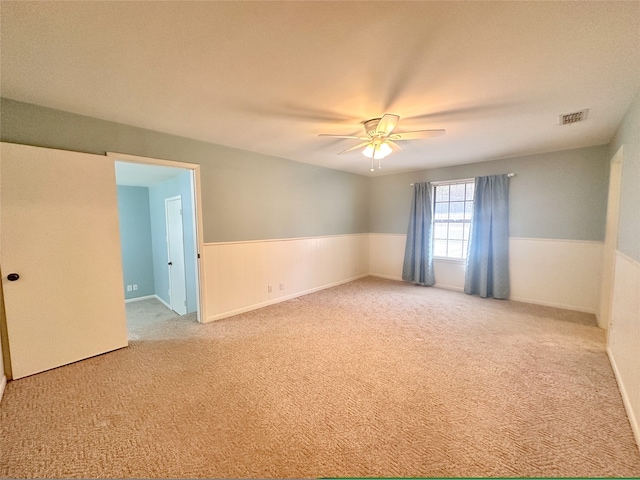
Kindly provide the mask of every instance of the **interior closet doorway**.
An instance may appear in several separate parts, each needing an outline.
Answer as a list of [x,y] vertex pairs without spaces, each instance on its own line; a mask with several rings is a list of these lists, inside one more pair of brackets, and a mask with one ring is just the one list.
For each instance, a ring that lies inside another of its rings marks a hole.
[[181,315],[187,314],[187,306],[186,273],[184,241],[184,224],[183,219],[182,196],[179,195],[165,199],[165,207],[167,250],[168,256],[167,260],[169,283],[169,301],[171,310]]
[[129,338],[133,340],[143,338],[162,322],[173,321],[178,318],[185,321],[201,321],[205,318],[202,306],[200,256],[202,249],[202,223],[199,205],[199,166],[195,165],[113,153],[108,153],[115,161],[123,272],[123,289],[125,297]]

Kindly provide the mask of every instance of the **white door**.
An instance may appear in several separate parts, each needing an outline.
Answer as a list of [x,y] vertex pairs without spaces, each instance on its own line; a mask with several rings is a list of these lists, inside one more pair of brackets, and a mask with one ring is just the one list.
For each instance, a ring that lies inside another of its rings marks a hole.
[[187,313],[186,298],[186,285],[183,224],[182,219],[182,203],[181,196],[177,196],[165,199],[167,234],[167,241],[169,276],[169,293],[171,309],[182,316]]
[[20,378],[127,346],[126,318],[125,314],[115,179],[113,159],[101,156],[20,145],[1,143],[0,215],[2,219],[0,260],[2,267],[7,332],[13,378]]
[[599,326],[604,329],[608,329],[611,322],[611,314],[613,295],[613,291],[615,276],[615,269],[619,215],[620,193],[623,155],[622,147],[613,157],[610,165],[609,186],[607,210],[603,262],[603,273],[602,278],[599,314],[597,317]]

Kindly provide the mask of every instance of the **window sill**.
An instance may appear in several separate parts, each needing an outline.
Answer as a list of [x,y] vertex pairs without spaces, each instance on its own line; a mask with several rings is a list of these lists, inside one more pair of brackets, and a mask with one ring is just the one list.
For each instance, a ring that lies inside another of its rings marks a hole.
[[434,255],[433,259],[435,262],[444,263],[448,263],[465,265],[466,263],[466,259],[457,259],[445,257],[435,257]]

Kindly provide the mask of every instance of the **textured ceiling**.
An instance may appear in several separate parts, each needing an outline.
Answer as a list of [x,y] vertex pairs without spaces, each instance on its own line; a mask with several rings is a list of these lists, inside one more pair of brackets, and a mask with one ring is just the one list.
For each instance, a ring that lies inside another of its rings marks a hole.
[[[340,156],[335,154],[353,145],[355,140],[319,138],[318,133],[363,134],[362,121],[390,112],[402,116],[397,130],[444,128],[448,132],[442,137],[402,143],[406,150],[384,159],[382,174],[608,143],[640,86],[640,2],[189,2],[185,1],[101,2],[1,2],[1,92],[3,97],[275,156],[368,175],[369,161],[358,152]],[[558,115],[589,107],[588,120],[571,126],[558,126]]]

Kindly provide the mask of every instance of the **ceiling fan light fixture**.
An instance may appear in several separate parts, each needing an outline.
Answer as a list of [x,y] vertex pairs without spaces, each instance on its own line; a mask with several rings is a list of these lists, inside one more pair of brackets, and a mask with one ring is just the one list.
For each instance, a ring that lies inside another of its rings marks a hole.
[[370,142],[361,153],[367,158],[380,159],[384,158],[392,153],[392,149],[387,142]]
[[379,157],[377,158],[383,158],[387,156],[392,153],[392,150],[390,146],[387,142],[383,142],[379,147],[378,152],[379,150]]
[[369,144],[368,144],[362,152],[363,155],[368,158],[372,158],[374,157],[375,149],[374,145],[371,143]]
[[320,134],[320,136],[341,138],[356,139],[364,142],[353,146],[339,153],[340,155],[355,151],[361,150],[361,153],[372,161],[371,171],[374,171],[373,166],[374,160],[378,160],[378,168],[381,168],[380,160],[386,157],[395,151],[403,151],[404,149],[396,142],[401,141],[418,139],[432,137],[441,135],[445,133],[444,129],[432,130],[400,131],[394,131],[400,119],[399,115],[391,114],[384,114],[382,117],[370,119],[363,122],[365,130],[366,136],[347,135],[335,134]]

